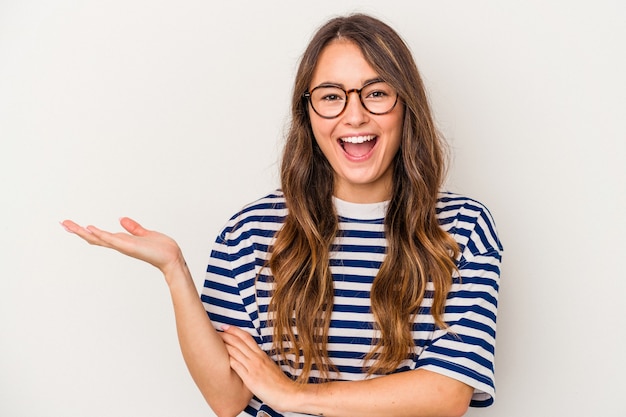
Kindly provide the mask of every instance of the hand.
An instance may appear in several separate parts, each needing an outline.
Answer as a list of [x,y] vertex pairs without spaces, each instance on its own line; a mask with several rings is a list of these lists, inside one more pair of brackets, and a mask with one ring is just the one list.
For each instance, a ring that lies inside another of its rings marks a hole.
[[163,234],[145,229],[140,224],[129,218],[125,217],[120,219],[120,224],[129,233],[112,233],[98,229],[94,226],[81,227],[69,219],[64,221],[60,224],[69,232],[77,235],[90,244],[113,249],[123,254],[146,262],[156,267],[167,276],[169,271],[177,267],[184,266],[185,262],[178,244],[171,238]]
[[278,412],[292,411],[286,401],[293,398],[299,387],[297,383],[286,376],[275,362],[262,350],[258,346],[255,340],[246,332],[236,327],[224,325],[221,335],[230,356],[230,366],[239,376],[248,389],[266,404]]

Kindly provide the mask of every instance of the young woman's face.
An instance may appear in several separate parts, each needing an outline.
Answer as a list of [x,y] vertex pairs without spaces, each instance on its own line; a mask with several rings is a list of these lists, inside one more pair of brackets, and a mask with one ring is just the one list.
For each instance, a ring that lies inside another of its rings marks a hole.
[[[356,91],[348,95],[347,107],[338,117],[331,119],[322,118],[309,106],[309,112],[312,128],[316,141],[333,169],[335,178],[334,191],[335,196],[346,201],[364,203],[385,201],[391,197],[393,174],[393,160],[400,146],[404,108],[400,100],[388,114],[376,115],[369,112],[363,106]],[[330,84],[340,86],[345,90],[360,89],[370,81],[380,76],[367,62],[358,46],[347,40],[336,40],[326,46],[320,55],[315,69],[309,91],[322,84]]]

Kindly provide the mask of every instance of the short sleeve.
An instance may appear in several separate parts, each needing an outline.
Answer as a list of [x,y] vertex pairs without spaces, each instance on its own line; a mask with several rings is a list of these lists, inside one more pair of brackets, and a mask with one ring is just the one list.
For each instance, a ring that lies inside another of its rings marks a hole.
[[247,331],[254,337],[257,342],[261,343],[258,330],[258,314],[254,298],[255,262],[253,251],[246,236],[241,234],[234,236],[234,228],[227,226],[216,239],[209,259],[204,284],[201,295],[201,300],[215,328],[219,329],[224,324],[235,326]]
[[435,330],[431,341],[418,356],[415,367],[425,369],[445,375],[470,385],[475,389],[470,405],[474,407],[484,407],[492,404],[495,396],[494,361],[495,355],[496,323],[501,260],[503,248],[497,235],[494,222],[488,210],[477,202],[471,201],[461,206],[457,213],[450,232],[459,244],[461,255],[457,262],[458,272],[453,278],[453,285],[446,301],[444,320],[450,328],[444,330]]

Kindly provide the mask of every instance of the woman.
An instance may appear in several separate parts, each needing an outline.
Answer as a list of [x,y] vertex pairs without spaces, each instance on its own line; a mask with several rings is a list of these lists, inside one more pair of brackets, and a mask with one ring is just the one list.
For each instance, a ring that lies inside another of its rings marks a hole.
[[68,220],[62,225],[92,244],[109,247],[152,264],[162,271],[171,291],[181,349],[193,379],[217,415],[236,415],[244,410],[250,415],[291,415],[301,413],[329,416],[448,416],[465,414],[468,405],[489,406],[494,396],[493,368],[499,264],[502,250],[489,212],[477,201],[440,191],[444,176],[443,147],[434,125],[420,76],[409,50],[397,33],[384,23],[364,14],[332,19],[317,31],[300,61],[292,101],[292,120],[282,160],[281,189],[245,207],[229,221],[215,242],[200,303],[180,249],[173,240],[123,217],[121,224],[129,233],[109,233],[90,226],[85,229]]

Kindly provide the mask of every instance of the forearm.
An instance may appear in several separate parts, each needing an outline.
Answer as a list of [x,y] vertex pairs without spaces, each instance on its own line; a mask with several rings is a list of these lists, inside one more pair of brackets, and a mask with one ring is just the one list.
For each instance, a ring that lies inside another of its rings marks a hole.
[[456,380],[429,371],[415,370],[362,381],[336,382],[317,384],[305,384],[292,398],[294,403],[285,405],[292,411],[330,417],[344,417],[358,415],[363,417],[390,416],[462,416],[466,411],[473,392],[472,388]]
[[242,382],[238,375],[231,369],[229,362],[229,355],[221,338],[211,323],[201,302],[190,274],[183,260],[179,267],[165,273],[171,295],[174,308],[178,338],[183,356],[192,378],[211,407],[220,416],[234,416],[240,413],[248,403],[252,395]]

